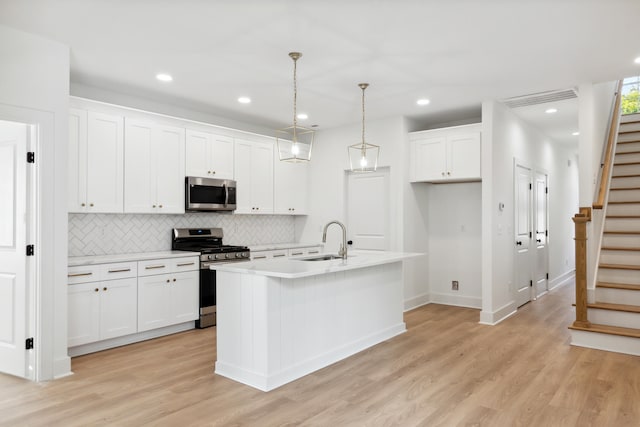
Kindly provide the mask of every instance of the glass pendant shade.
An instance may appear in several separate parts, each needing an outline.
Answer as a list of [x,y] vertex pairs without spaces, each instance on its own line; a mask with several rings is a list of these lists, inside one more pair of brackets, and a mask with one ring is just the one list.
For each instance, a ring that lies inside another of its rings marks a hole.
[[293,76],[294,84],[293,117],[293,125],[288,127],[276,130],[276,139],[279,158],[281,161],[298,162],[310,161],[315,131],[297,124],[297,61],[303,54],[299,52],[292,52],[288,54],[294,60],[294,72]]
[[372,172],[377,170],[380,147],[378,145],[370,144],[365,142],[365,109],[364,94],[365,90],[368,86],[368,83],[360,83],[359,86],[362,90],[362,142],[355,144],[348,147],[348,152],[351,172]]

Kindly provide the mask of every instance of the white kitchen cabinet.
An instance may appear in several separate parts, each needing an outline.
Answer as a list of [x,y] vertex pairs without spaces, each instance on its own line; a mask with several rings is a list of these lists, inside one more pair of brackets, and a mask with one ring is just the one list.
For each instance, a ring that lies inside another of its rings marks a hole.
[[273,214],[274,210],[273,166],[273,143],[254,142],[236,139],[234,147],[234,169],[237,188],[237,206],[235,213],[269,214]]
[[410,170],[411,182],[443,182],[476,181],[481,179],[481,162],[480,158],[481,150],[481,125],[475,124],[410,133],[410,151],[411,155]]
[[280,161],[276,155],[274,166],[274,214],[303,215],[307,214],[308,190],[307,191],[308,171],[308,167],[307,163],[297,163]]
[[137,333],[137,292],[136,263],[115,263],[110,264],[76,267],[69,268],[68,277],[68,346],[72,347],[131,334]]
[[186,258],[151,260],[138,263],[139,276],[138,281],[138,331],[140,332],[195,320],[199,317],[199,264],[196,257]]
[[186,130],[186,175],[191,176],[207,178],[234,179],[234,143],[233,138],[210,133],[191,130]]
[[125,168],[124,181],[125,185],[124,202],[124,213],[184,213],[185,143],[185,132],[183,128],[161,125],[151,122],[126,118],[125,127]]
[[123,116],[96,112],[72,108],[69,113],[68,176],[68,212],[97,213],[123,213],[124,139]]

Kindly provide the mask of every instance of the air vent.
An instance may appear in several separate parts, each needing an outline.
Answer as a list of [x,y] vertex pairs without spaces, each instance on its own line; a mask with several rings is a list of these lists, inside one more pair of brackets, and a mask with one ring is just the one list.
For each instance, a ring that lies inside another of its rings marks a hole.
[[515,108],[536,105],[560,101],[570,99],[577,98],[577,93],[575,89],[567,89],[565,90],[560,90],[544,92],[521,96],[506,99],[501,101],[510,108]]

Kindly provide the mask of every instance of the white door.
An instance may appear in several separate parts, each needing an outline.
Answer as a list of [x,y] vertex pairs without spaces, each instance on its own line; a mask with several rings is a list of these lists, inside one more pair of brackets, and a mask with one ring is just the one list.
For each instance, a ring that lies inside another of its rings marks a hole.
[[26,377],[27,353],[25,349],[27,318],[27,272],[28,267],[26,253],[27,237],[27,194],[28,190],[26,162],[28,126],[17,123],[0,121],[0,202],[0,264],[0,371],[21,377]]
[[515,294],[516,302],[518,307],[530,301],[532,296],[531,251],[530,253],[532,237],[531,200],[532,186],[531,169],[516,163],[514,172],[515,198],[515,219],[514,223],[515,241]]
[[356,249],[389,250],[389,235],[390,230],[389,223],[389,213],[390,209],[389,198],[389,168],[383,168],[371,173],[349,173],[347,183],[347,225],[348,239],[353,242],[352,247]]
[[548,226],[547,222],[548,216],[548,179],[546,174],[541,172],[536,172],[534,188],[534,221],[535,219],[534,233],[536,244],[535,256],[536,260],[535,279],[535,293],[536,297],[545,293],[548,289]]

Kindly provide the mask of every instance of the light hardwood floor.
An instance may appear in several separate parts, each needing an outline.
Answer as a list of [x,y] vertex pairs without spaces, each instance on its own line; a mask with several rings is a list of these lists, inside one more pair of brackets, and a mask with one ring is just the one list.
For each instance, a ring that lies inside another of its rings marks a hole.
[[48,383],[36,384],[0,374],[0,426],[83,426],[104,425],[127,426],[270,426],[274,425],[365,426],[450,426],[467,425],[498,426],[640,426],[640,358],[570,346],[567,327],[573,320],[573,286],[566,285],[521,308],[516,315],[496,326],[479,325],[477,310],[431,304],[406,313],[407,333],[268,393],[262,392],[213,374],[215,355],[215,328],[193,331],[72,359],[73,376]]

